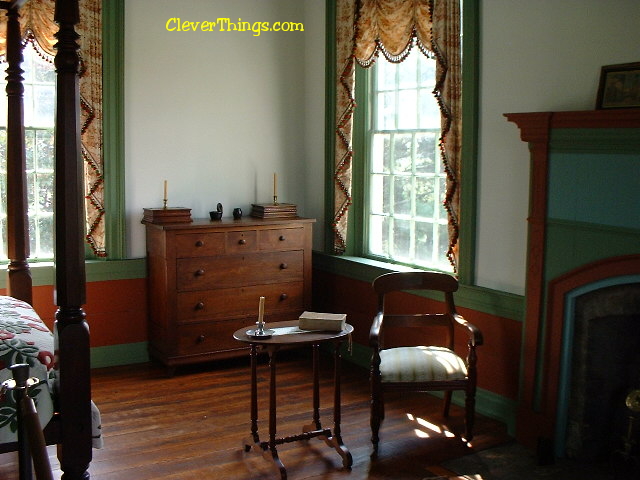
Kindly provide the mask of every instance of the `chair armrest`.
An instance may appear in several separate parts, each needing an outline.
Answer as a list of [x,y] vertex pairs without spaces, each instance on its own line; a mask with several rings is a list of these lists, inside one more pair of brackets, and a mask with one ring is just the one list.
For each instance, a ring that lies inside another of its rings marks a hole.
[[380,331],[382,326],[383,316],[384,316],[383,312],[378,312],[374,318],[370,329],[369,340],[369,345],[372,347],[377,349],[379,346],[379,341]]
[[483,337],[481,331],[474,325],[469,322],[462,316],[456,313],[457,314],[453,314],[453,318],[458,324],[467,329],[468,333],[469,333],[470,345],[474,347],[479,346],[483,344]]

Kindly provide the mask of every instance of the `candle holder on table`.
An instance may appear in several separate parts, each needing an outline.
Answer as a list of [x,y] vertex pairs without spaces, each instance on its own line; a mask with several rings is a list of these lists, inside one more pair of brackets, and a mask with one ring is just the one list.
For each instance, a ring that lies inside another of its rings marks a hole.
[[247,329],[246,333],[249,337],[256,338],[268,339],[273,335],[274,331],[270,329],[264,329],[265,323],[263,319],[264,317],[264,305],[265,297],[260,297],[259,302],[259,306],[258,321],[256,322],[257,328],[248,330]]

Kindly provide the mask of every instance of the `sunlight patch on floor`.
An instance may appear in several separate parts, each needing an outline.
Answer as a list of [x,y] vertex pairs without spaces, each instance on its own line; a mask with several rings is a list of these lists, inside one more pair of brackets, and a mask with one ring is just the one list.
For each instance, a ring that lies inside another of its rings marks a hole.
[[[416,435],[421,438],[426,438],[430,437],[429,431],[436,434],[443,435],[448,438],[452,438],[455,437],[455,434],[448,430],[442,427],[427,421],[424,418],[416,417],[410,413],[405,414],[409,420],[418,424],[422,428],[416,428],[415,431]],[[427,429],[428,431],[423,430]]]

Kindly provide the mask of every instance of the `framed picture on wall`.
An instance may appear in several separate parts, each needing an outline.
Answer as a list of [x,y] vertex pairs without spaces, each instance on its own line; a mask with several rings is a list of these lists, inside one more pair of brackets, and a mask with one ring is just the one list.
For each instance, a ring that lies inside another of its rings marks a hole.
[[636,108],[640,107],[640,62],[622,64],[605,66],[601,67],[601,72],[596,105],[596,109]]

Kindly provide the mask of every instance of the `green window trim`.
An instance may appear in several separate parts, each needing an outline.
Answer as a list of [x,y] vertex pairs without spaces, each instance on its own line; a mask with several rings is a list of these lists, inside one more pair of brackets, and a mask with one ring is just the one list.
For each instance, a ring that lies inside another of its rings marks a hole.
[[126,254],[125,238],[126,234],[124,164],[124,21],[124,0],[111,0],[103,3],[103,138],[105,205],[105,244],[108,256],[104,260],[113,260],[124,259]]

